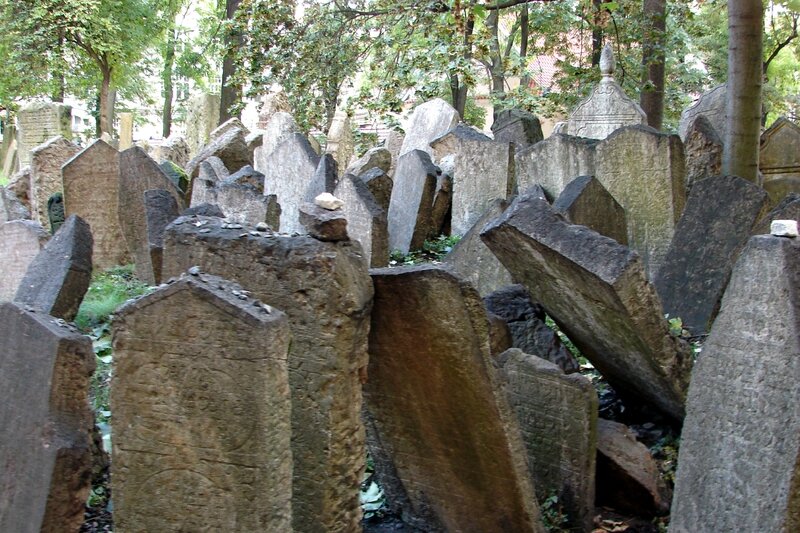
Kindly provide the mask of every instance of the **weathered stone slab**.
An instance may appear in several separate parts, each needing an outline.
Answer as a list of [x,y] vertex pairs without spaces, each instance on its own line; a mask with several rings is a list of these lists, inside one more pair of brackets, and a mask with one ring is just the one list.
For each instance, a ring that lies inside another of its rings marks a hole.
[[759,170],[764,178],[763,188],[769,193],[771,204],[775,205],[790,192],[800,193],[800,149],[800,126],[781,116],[761,135],[761,146],[759,154]]
[[679,134],[682,140],[686,140],[691,125],[698,116],[703,116],[708,120],[720,139],[724,140],[726,133],[726,106],[725,102],[727,89],[725,84],[722,84],[701,95],[699,99],[691,106],[683,111],[680,118],[679,127]]
[[382,170],[386,175],[390,171],[392,164],[392,157],[391,153],[388,149],[381,147],[376,147],[370,149],[360,158],[346,168],[345,174],[351,174],[358,177],[363,177],[363,174],[375,168]]
[[0,186],[0,224],[11,220],[26,219],[30,219],[30,212],[10,189]]
[[387,220],[387,213],[378,203],[367,185],[360,178],[346,173],[339,182],[333,194],[344,202],[344,214],[347,220],[347,230],[351,238],[360,242],[370,267],[382,267],[388,265],[389,255]]
[[567,185],[553,204],[553,208],[574,224],[579,224],[587,227],[624,245],[628,245],[627,227],[625,211],[594,176],[581,176],[576,178]]
[[92,235],[88,224],[75,215],[71,215],[59,230],[44,246],[30,264],[16,292],[14,301],[23,305],[32,307],[55,317],[70,321],[74,320],[91,280],[92,268]]
[[175,163],[169,160],[165,160],[158,165],[164,173],[172,182],[185,198],[186,193],[189,188],[189,179],[184,170]]
[[202,93],[193,97],[187,102],[186,135],[186,140],[192,154],[197,154],[203,146],[209,142],[210,138],[210,133],[218,124],[220,112],[220,95],[214,94]]
[[287,315],[247,297],[240,287],[214,276],[188,275],[124,306],[116,312],[113,327],[115,366],[110,399],[114,415],[113,482],[115,529],[121,531],[291,531],[291,498],[290,397],[288,383],[287,354],[290,337]]
[[721,175],[721,166],[723,143],[709,120],[703,115],[698,115],[690,125],[684,137],[684,146],[686,162],[686,184],[687,196],[694,183],[705,178]]
[[800,193],[790,193],[777,205],[758,222],[754,227],[751,235],[770,234],[770,227],[773,220],[800,220]]
[[147,227],[147,215],[144,196],[145,191],[157,189],[167,191],[175,200],[179,208],[184,207],[182,196],[173,183],[153,159],[149,157],[142,148],[136,146],[119,153],[120,172],[119,205],[119,222],[129,250],[134,257],[136,275],[142,281],[151,285],[156,284],[151,257],[151,253]]
[[393,185],[393,181],[387,173],[378,168],[374,168],[359,176],[362,181],[366,184],[381,208],[388,212]]
[[210,217],[225,218],[225,214],[216,204],[202,203],[187,209],[182,212],[182,216],[203,216]]
[[31,151],[36,147],[56,136],[63,136],[71,139],[71,106],[57,103],[37,102],[24,106],[17,111],[17,153],[19,169],[31,164]]
[[88,399],[89,379],[94,369],[94,356],[91,340],[42,313],[33,313],[14,303],[2,303],[0,307],[0,323],[2,330],[0,348],[0,386],[5,398],[0,404],[0,425],[3,443],[0,452],[0,531],[25,533],[67,531],[78,531],[84,520],[84,506],[90,489],[91,473],[90,435],[93,425],[93,418]]
[[517,151],[515,157],[516,177],[520,194],[535,185],[540,185],[545,191],[549,199],[555,200],[572,180],[578,176],[595,174],[594,158],[597,141],[592,139],[586,139],[557,133],[532,146]]
[[199,168],[199,164],[206,159],[212,156],[218,157],[224,164],[226,168],[234,172],[246,165],[254,165],[245,138],[245,134],[243,130],[238,128],[234,128],[224,132],[219,136],[211,139],[208,144],[203,147],[192,160],[188,162],[185,168],[187,175],[192,179],[198,176]]
[[355,144],[350,117],[345,112],[337,111],[328,130],[325,153],[332,155],[337,167],[344,169],[348,167],[355,151]]
[[118,114],[119,122],[119,150],[125,150],[129,148],[133,145],[133,114],[129,112],[122,112]]
[[548,361],[513,348],[501,354],[497,358],[505,384],[504,389],[510,405],[516,414],[528,455],[529,470],[538,492],[540,504],[551,494],[556,494],[559,502],[568,518],[568,526],[576,530],[591,531],[594,508],[598,397],[590,379],[578,374],[565,375],[559,367]]
[[800,285],[800,244],[797,239],[756,235],[750,239],[734,269],[718,315],[696,364],[687,402],[687,415],[683,429],[671,518],[670,531],[677,533],[698,533],[726,531],[797,531],[800,526],[800,503],[797,498],[800,450],[800,338],[798,334],[798,289]]
[[650,279],[657,273],[675,234],[675,227],[684,208],[685,200],[685,163],[682,143],[676,135],[662,134],[647,126],[631,126],[619,130],[597,145],[595,157],[596,177],[600,182],[625,210],[627,222],[629,246],[640,254]]
[[29,165],[12,175],[7,185],[7,189],[15,194],[19,201],[29,210],[31,205],[30,196],[30,192],[31,170]]
[[440,169],[437,176],[436,190],[431,211],[431,219],[430,228],[427,237],[429,239],[434,239],[441,235],[450,235],[451,222],[453,189],[453,179],[451,175],[443,172]]
[[120,174],[120,153],[104,141],[98,140],[88,146],[66,163],[62,168],[65,213],[67,217],[76,214],[91,226],[94,241],[92,263],[94,267],[101,270],[129,263],[129,253],[119,220]]
[[285,311],[289,317],[293,339],[289,354],[289,378],[292,391],[293,510],[295,531],[358,531],[361,514],[358,490],[364,468],[365,452],[363,428],[360,421],[361,397],[361,376],[367,364],[367,337],[372,296],[372,287],[360,246],[352,242],[325,243],[307,236],[290,236],[256,232],[252,225],[234,229],[217,218],[182,218],[168,227],[165,237],[163,277],[169,278],[197,264],[205,271],[238,281],[262,301]]
[[247,137],[250,133],[249,129],[245,127],[241,120],[236,117],[232,117],[212,130],[209,134],[210,141],[220,138],[229,132],[237,129],[241,130],[244,136]]
[[534,115],[522,109],[509,109],[499,112],[492,124],[491,128],[495,141],[507,143],[513,143],[517,149],[523,148],[535,144],[544,139],[539,119]]
[[329,210],[309,202],[304,202],[299,209],[300,222],[304,227],[309,235],[319,240],[332,242],[343,241],[348,241],[349,237],[347,231],[347,219],[341,209]]
[[63,195],[60,191],[52,195],[47,201],[47,213],[49,221],[49,225],[53,234],[58,231],[58,230],[65,221],[65,212],[63,200]]
[[376,463],[376,473],[389,502],[402,502],[403,520],[426,531],[542,531],[533,485],[528,474],[519,428],[503,393],[491,359],[487,318],[477,291],[448,271],[432,266],[372,270],[375,296],[370,335],[368,380],[364,387],[366,407],[374,422],[375,435],[371,435],[371,444],[380,447],[389,464]]
[[144,202],[146,226],[150,263],[153,274],[154,284],[162,283],[163,243],[163,237],[167,226],[179,216],[180,211],[177,201],[169,191],[162,189],[153,189],[144,192]]
[[191,160],[190,153],[191,151],[189,145],[184,137],[174,134],[163,141],[162,145],[153,147],[148,153],[155,160],[160,164],[166,161],[171,161],[183,168]]
[[266,125],[263,135],[262,141],[262,145],[256,148],[254,152],[254,165],[255,169],[263,173],[267,165],[266,159],[275,149],[282,142],[295,133],[301,133],[301,129],[296,123],[292,115],[284,111],[278,111],[273,114]]
[[50,236],[39,223],[29,220],[14,220],[0,224],[0,273],[0,301],[9,301],[13,300],[20,283],[24,277],[29,266],[43,247]]
[[415,150],[399,157],[394,179],[388,213],[389,243],[390,250],[397,250],[403,253],[420,248],[431,231],[431,216],[438,175],[438,170],[425,151]]
[[426,102],[416,107],[409,118],[401,148],[398,154],[398,158],[414,150],[419,150],[429,154],[433,153],[429,143],[447,132],[461,121],[458,113],[449,103],[439,98],[437,98]]
[[264,193],[264,174],[255,170],[252,166],[246,165],[234,173],[219,180],[224,184],[250,185],[257,192],[263,195]]
[[655,278],[654,284],[663,303],[664,312],[673,317],[680,317],[684,328],[697,335],[705,334],[713,322],[737,257],[750,236],[754,225],[765,214],[768,204],[768,197],[764,190],[751,182],[735,176],[718,176],[705,179],[695,183],[683,214],[675,230],[676,235]]
[[190,206],[199,205],[205,203],[212,203],[216,202],[213,192],[216,186],[230,176],[228,170],[219,158],[213,156],[200,163],[197,177],[192,181]]
[[308,187],[306,192],[305,199],[306,202],[313,202],[316,197],[324,192],[332,193],[335,189],[338,178],[337,170],[338,166],[336,161],[332,154],[326,153],[321,156]]
[[432,158],[439,162],[448,155],[453,155],[457,154],[463,150],[463,143],[467,141],[476,141],[492,142],[492,139],[473,127],[461,122],[460,122],[442,135],[429,142],[432,152]]
[[47,209],[49,199],[53,194],[62,192],[62,183],[61,166],[80,151],[79,147],[61,136],[57,136],[31,150],[31,180],[30,189],[31,209],[35,219],[44,227],[53,233],[57,230],[50,227]]
[[535,300],[541,303],[560,328],[603,375],[618,393],[636,403],[650,404],[675,420],[683,419],[685,394],[691,369],[691,351],[682,341],[670,335],[657,294],[647,280],[640,257],[628,248],[583,226],[569,224],[542,199],[522,198],[514,202],[504,214],[485,228],[482,234],[483,240],[519,282],[526,286]]
[[266,222],[274,231],[278,231],[281,209],[276,200],[276,195],[264,195],[251,186],[245,185],[223,183],[214,188],[210,193],[208,201],[217,204],[222,210],[230,221],[235,223],[256,225],[260,222]]

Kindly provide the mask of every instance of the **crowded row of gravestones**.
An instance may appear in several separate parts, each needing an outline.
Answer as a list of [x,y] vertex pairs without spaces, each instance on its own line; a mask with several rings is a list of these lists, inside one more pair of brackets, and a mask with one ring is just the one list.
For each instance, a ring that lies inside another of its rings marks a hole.
[[[404,139],[352,162],[318,154],[287,113],[276,113],[259,136],[234,119],[211,133],[210,142],[189,161],[154,160],[139,146],[120,152],[101,139],[80,150],[59,137],[31,151],[31,162],[2,193],[0,243],[0,351],[0,531],[72,531],[81,525],[90,476],[93,417],[86,397],[94,360],[91,342],[70,325],[95,270],[134,261],[137,276],[158,288],[118,309],[113,324],[114,372],[111,387],[114,439],[111,467],[116,531],[359,531],[362,517],[358,496],[368,450],[390,511],[411,531],[543,531],[540,503],[555,496],[571,530],[591,530],[596,502],[646,517],[671,511],[671,532],[796,531],[800,525],[797,470],[800,448],[799,246],[795,238],[800,196],[773,197],[768,182],[791,187],[796,176],[765,177],[765,188],[732,176],[715,176],[714,127],[699,113],[684,140],[640,125],[644,117],[608,74],[559,132],[542,141],[536,118],[518,111],[504,112],[495,123],[493,140],[461,123],[453,108],[439,100],[420,105],[411,116]],[[546,312],[606,380],[629,411],[683,431],[674,494],[660,481],[654,459],[626,425],[598,418],[598,394],[573,355],[544,323]],[[389,250],[408,252],[442,232],[464,235],[440,265],[387,268]],[[672,334],[665,312],[705,342],[698,358],[684,338]],[[66,218],[51,238],[43,227],[59,192]]]

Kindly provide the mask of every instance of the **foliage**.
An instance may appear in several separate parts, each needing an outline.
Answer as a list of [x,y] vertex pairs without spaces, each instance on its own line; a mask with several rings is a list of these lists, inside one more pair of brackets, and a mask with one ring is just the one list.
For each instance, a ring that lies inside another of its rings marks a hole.
[[680,444],[680,438],[669,432],[658,440],[654,445],[650,446],[650,451],[658,465],[660,475],[670,488],[674,487],[678,456]]
[[407,254],[403,254],[396,250],[391,253],[389,262],[390,266],[407,266],[429,262],[437,262],[442,260],[445,255],[451,251],[453,246],[459,241],[461,237],[457,235],[449,236],[442,235],[432,240],[426,240],[420,250],[415,250],[411,251]]
[[540,504],[540,512],[543,526],[550,533],[569,533],[569,518],[560,502],[558,495],[554,490],[551,490],[546,498]]

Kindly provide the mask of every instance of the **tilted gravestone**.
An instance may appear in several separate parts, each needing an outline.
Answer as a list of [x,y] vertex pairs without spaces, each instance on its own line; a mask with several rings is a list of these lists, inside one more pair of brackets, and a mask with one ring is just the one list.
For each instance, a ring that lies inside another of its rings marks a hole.
[[595,157],[595,176],[606,189],[625,210],[627,222],[629,246],[640,254],[648,275],[651,280],[660,267],[675,233],[675,227],[685,206],[685,163],[682,143],[676,135],[662,134],[647,126],[632,126],[618,130],[597,145]]
[[332,155],[338,167],[344,169],[348,167],[355,150],[355,144],[350,117],[345,113],[337,111],[334,116],[328,131],[325,153]]
[[701,95],[699,99],[691,106],[683,111],[680,118],[679,127],[679,136],[685,141],[691,126],[695,119],[699,116],[704,116],[709,122],[711,126],[721,140],[724,141],[726,133],[726,98],[727,86],[724,84],[714,88],[707,92]]
[[337,170],[338,166],[336,161],[332,154],[326,153],[321,156],[317,166],[313,174],[305,195],[305,202],[313,202],[316,197],[324,192],[332,193],[335,189],[338,178]]
[[6,187],[0,186],[0,223],[2,223],[13,220],[24,219],[30,219],[30,212],[10,189]]
[[431,232],[432,224],[431,216],[438,175],[438,170],[427,153],[418,149],[400,156],[397,163],[388,212],[389,246],[391,251],[397,250],[407,254],[409,250],[421,248],[425,240]]
[[627,226],[625,211],[594,176],[580,176],[571,181],[564,189],[553,204],[553,208],[564,215],[571,223],[585,226],[624,245],[628,244]]
[[154,284],[162,283],[163,243],[163,237],[167,226],[179,216],[179,208],[176,199],[169,191],[162,189],[153,189],[144,192],[144,203],[147,239],[150,262],[153,274]]
[[507,143],[513,143],[517,150],[535,144],[544,139],[539,119],[531,113],[521,109],[507,109],[498,113],[492,124],[491,128],[495,141]]
[[751,235],[769,234],[772,221],[777,220],[800,220],[800,193],[790,193],[757,223],[753,228]]
[[292,518],[291,497],[290,399],[288,382],[287,355],[290,337],[286,315],[246,296],[241,287],[217,277],[193,273],[129,303],[115,313],[113,332],[115,366],[110,398],[114,415],[113,482],[115,530],[124,531],[290,531]]
[[383,147],[376,147],[370,149],[360,158],[347,167],[345,172],[360,177],[365,173],[375,168],[381,169],[384,173],[388,173],[392,166],[392,155],[390,151]]
[[771,205],[775,205],[790,192],[800,193],[800,142],[800,126],[781,116],[761,135],[761,145],[759,155],[759,170],[764,176],[763,186],[770,196]]
[[684,327],[694,334],[699,335],[706,333],[713,322],[738,254],[749,238],[753,227],[766,211],[768,204],[768,197],[764,190],[751,182],[735,176],[718,176],[705,179],[695,183],[683,214],[675,230],[676,235],[654,280],[654,284],[663,303],[664,312],[673,318],[679,317]]
[[171,160],[164,160],[158,165],[164,173],[184,196],[189,188],[189,178],[183,169]]
[[293,510],[295,531],[357,530],[361,515],[358,489],[364,468],[365,452],[363,429],[360,419],[361,399],[361,377],[367,364],[367,335],[373,290],[360,246],[352,242],[322,242],[307,236],[294,237],[254,231],[253,227],[234,228],[217,218],[181,217],[168,227],[165,235],[163,276],[168,279],[197,264],[205,271],[237,281],[261,301],[285,311],[289,318],[293,338],[289,353],[289,377],[292,394]]
[[751,237],[736,264],[719,313],[693,371],[687,404],[687,415],[682,434],[671,517],[670,531],[674,533],[707,533],[725,531],[797,531],[800,527],[800,502],[797,497],[800,454],[800,349],[798,294],[800,286],[800,245],[797,239],[768,236]]
[[555,200],[572,180],[579,176],[595,174],[594,157],[597,140],[581,138],[562,134],[554,133],[545,140],[516,152],[515,158],[516,176],[519,192],[523,193],[532,187],[538,185],[542,187],[551,201]]
[[223,162],[227,169],[234,172],[246,165],[252,165],[253,163],[251,155],[245,139],[245,134],[243,130],[239,128],[233,128],[225,131],[216,137],[212,137],[208,144],[202,147],[197,154],[186,165],[185,169],[188,176],[193,180],[198,174],[198,167],[201,162],[212,156],[218,157]]
[[20,283],[14,299],[18,303],[43,311],[49,315],[69,321],[73,321],[91,281],[92,267],[92,235],[88,224],[76,215],[71,215],[59,230],[47,243],[30,264],[24,277]]
[[301,129],[296,123],[294,119],[289,113],[282,111],[277,111],[270,119],[265,128],[263,135],[262,145],[256,148],[254,152],[254,165],[255,169],[263,173],[267,165],[266,159],[274,150],[279,144],[295,133],[301,133]]
[[0,531],[25,533],[67,531],[78,531],[84,520],[85,505],[91,485],[91,433],[94,419],[89,404],[89,380],[94,368],[95,359],[90,338],[78,334],[74,328],[44,314],[25,310],[17,303],[2,303],[0,307],[0,326],[2,330],[0,348],[0,387],[5,397],[0,404],[0,433],[2,440],[0,457]]
[[690,347],[671,335],[655,290],[648,282],[640,257],[628,248],[583,226],[569,224],[542,199],[522,198],[514,202],[504,214],[485,228],[482,238],[518,281],[528,288],[532,298],[541,303],[548,314],[622,397],[631,399],[634,404],[649,404],[675,420],[683,419],[685,395],[692,363]]
[[594,510],[598,396],[590,380],[579,374],[565,375],[559,366],[513,347],[499,355],[497,359],[505,382],[504,389],[509,402],[516,414],[527,451],[529,468],[538,492],[540,504],[550,495],[555,494],[568,519],[567,525],[575,530],[590,531]]
[[68,217],[74,214],[79,216],[91,226],[94,241],[92,262],[94,267],[101,270],[128,263],[130,256],[123,232],[119,220],[120,177],[119,152],[104,141],[98,139],[80,152],[65,164],[62,169],[65,215]]
[[368,379],[364,387],[365,406],[374,423],[370,444],[381,449],[377,456],[387,458],[388,464],[375,463],[376,472],[389,502],[399,503],[404,519],[426,531],[542,531],[534,488],[526,468],[525,453],[518,427],[491,360],[488,323],[479,295],[473,288],[442,267],[426,266],[372,270],[375,296],[370,333]]
[[389,254],[387,220],[387,213],[377,202],[366,184],[358,177],[346,173],[339,182],[333,194],[344,202],[343,212],[347,220],[347,231],[351,238],[360,242],[370,267],[380,267],[387,266],[389,261]]
[[190,148],[185,138],[181,136],[173,134],[163,141],[161,145],[152,147],[147,153],[156,161],[161,164],[165,161],[171,161],[181,167],[185,167],[191,158],[190,155]]
[[388,212],[393,185],[393,181],[386,172],[378,168],[374,168],[358,176],[368,187],[370,191],[373,195],[381,208]]
[[57,136],[34,148],[31,152],[31,178],[30,190],[31,210],[34,217],[42,226],[54,233],[58,228],[54,229],[49,226],[48,208],[48,201],[53,194],[62,193],[62,183],[61,166],[80,151],[79,147],[61,136]]
[[447,132],[461,121],[458,113],[449,103],[439,98],[435,98],[417,106],[412,113],[405,128],[405,136],[398,154],[398,158],[414,150],[419,150],[429,154],[433,153],[429,143]]
[[36,222],[29,220],[14,220],[0,224],[0,273],[0,301],[9,301],[13,300],[20,283],[24,277],[29,266],[46,243],[50,235]]
[[205,203],[213,203],[216,201],[213,192],[216,186],[224,181],[230,174],[224,164],[219,158],[212,156],[200,163],[198,169],[198,176],[192,181],[190,206],[199,205]]
[[20,169],[31,164],[31,151],[35,148],[53,137],[61,135],[67,138],[71,138],[71,106],[57,103],[45,103],[40,102],[27,105],[19,109],[17,113],[17,144],[18,164]]
[[698,115],[692,122],[683,138],[686,162],[686,182],[687,196],[695,182],[706,178],[721,175],[721,164],[723,148],[722,141],[709,120],[703,115]]

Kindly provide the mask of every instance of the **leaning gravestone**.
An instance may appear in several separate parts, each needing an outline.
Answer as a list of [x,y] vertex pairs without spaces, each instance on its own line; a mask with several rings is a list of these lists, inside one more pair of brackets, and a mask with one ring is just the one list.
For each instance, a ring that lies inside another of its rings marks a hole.
[[181,217],[167,228],[164,245],[164,278],[177,275],[195,265],[206,271],[237,281],[262,301],[285,311],[289,318],[293,338],[289,353],[289,377],[292,394],[292,449],[294,464],[292,505],[295,531],[358,531],[361,514],[358,489],[364,468],[365,452],[363,429],[360,419],[361,399],[361,377],[367,364],[367,336],[373,291],[364,257],[358,244],[351,242],[322,242],[307,236],[294,237],[255,231],[254,226],[235,228],[218,218]]
[[386,211],[380,206],[366,184],[358,177],[346,174],[339,182],[333,194],[344,202],[344,214],[347,220],[347,231],[351,238],[360,242],[371,268],[388,266],[389,258],[389,253],[387,219]]
[[216,137],[212,137],[208,144],[202,147],[194,158],[188,162],[185,168],[187,175],[191,178],[195,178],[198,173],[198,168],[200,163],[212,156],[217,157],[222,161],[227,169],[234,172],[246,165],[251,165],[253,164],[250,152],[246,142],[244,130],[235,127],[224,131]]
[[255,169],[263,173],[267,165],[266,159],[275,149],[282,142],[295,133],[302,133],[300,128],[296,123],[293,117],[287,112],[279,111],[272,116],[266,126],[263,136],[262,145],[254,149],[254,165]]
[[129,263],[129,253],[119,220],[120,175],[119,152],[104,141],[96,140],[66,163],[62,169],[65,213],[67,217],[76,214],[89,224],[92,229],[94,241],[92,262],[95,268],[102,270]]
[[640,254],[650,279],[657,273],[675,234],[675,227],[684,208],[685,200],[685,165],[683,147],[677,135],[662,134],[647,126],[632,126],[618,130],[597,145],[595,157],[596,178],[625,210],[627,222],[629,246]]
[[525,453],[518,427],[494,369],[490,352],[488,323],[479,295],[472,287],[441,267],[424,266],[372,270],[375,295],[370,334],[368,379],[364,388],[365,406],[374,423],[375,434],[370,436],[371,445],[381,449],[377,456],[388,458],[388,464],[375,463],[376,473],[389,502],[400,502],[404,520],[427,531],[542,531],[533,485],[526,469]]
[[687,414],[682,434],[670,528],[673,533],[714,533],[724,531],[798,531],[800,527],[800,500],[796,497],[800,479],[800,344],[798,294],[800,287],[800,244],[796,238],[756,236],[750,239],[734,269],[717,318],[695,366],[687,402]]
[[31,151],[35,148],[53,137],[60,135],[71,139],[71,106],[57,103],[43,103],[39,102],[24,106],[17,113],[17,142],[18,164],[20,169],[31,164]]
[[379,168],[372,168],[372,169],[358,176],[368,187],[378,203],[378,205],[388,212],[393,185],[393,181],[386,172]]
[[2,303],[0,307],[0,338],[0,387],[5,397],[0,406],[0,434],[2,438],[0,455],[0,531],[20,533],[78,531],[84,521],[85,504],[91,485],[91,437],[93,418],[89,405],[89,379],[94,369],[94,355],[90,338],[77,334],[74,328],[44,314],[25,310],[17,303]]
[[336,112],[328,131],[325,153],[332,155],[338,168],[344,169],[348,167],[355,151],[355,144],[350,117],[345,112]]
[[772,221],[779,220],[800,220],[800,193],[790,193],[777,205],[758,222],[753,228],[751,235],[769,234]]
[[724,140],[726,133],[726,95],[727,89],[725,84],[714,88],[700,96],[700,98],[691,106],[683,111],[680,118],[679,129],[679,136],[685,141],[691,126],[695,119],[699,116],[704,116],[708,121],[720,139]]
[[549,495],[555,494],[568,519],[567,526],[577,531],[591,531],[594,510],[598,399],[597,394],[590,380],[580,374],[565,375],[559,366],[513,347],[499,355],[497,359],[505,384],[505,393],[517,417],[528,454],[528,465],[542,503]]
[[683,327],[697,335],[707,333],[715,317],[738,254],[747,241],[755,224],[767,210],[768,198],[764,190],[748,180],[733,176],[718,176],[705,179],[695,183],[683,214],[675,230],[676,235],[654,280],[654,284],[663,303],[664,312],[671,317],[681,317]]
[[721,164],[723,148],[722,141],[709,120],[703,115],[698,115],[692,122],[683,138],[686,161],[686,176],[685,180],[687,196],[695,182],[706,178],[721,175]]
[[372,169],[377,168],[386,173],[390,171],[392,164],[392,155],[390,151],[383,147],[376,147],[369,150],[360,158],[348,166],[345,172],[359,177]]
[[564,189],[553,204],[553,208],[574,224],[579,224],[587,227],[624,245],[628,245],[627,227],[625,211],[594,176],[580,176],[571,181]]
[[29,306],[55,317],[70,321],[74,320],[91,280],[92,268],[92,235],[88,224],[76,215],[71,215],[30,264],[24,277],[19,285],[14,301],[23,305]]
[[336,186],[338,175],[337,171],[338,167],[336,160],[331,153],[326,153],[321,156],[307,188],[304,201],[309,202],[313,202],[318,195],[325,193],[332,193]]
[[287,315],[247,297],[239,286],[213,276],[192,273],[124,306],[115,313],[113,341],[116,362],[110,398],[114,416],[113,481],[115,531],[291,531],[291,497],[290,400],[286,359],[290,338]]
[[389,246],[391,251],[397,250],[404,254],[413,249],[419,249],[431,232],[432,224],[432,210],[437,181],[438,171],[427,152],[414,150],[399,157],[395,174],[388,212]]
[[759,169],[764,177],[763,188],[769,193],[771,204],[775,205],[790,192],[800,193],[800,139],[800,126],[782,116],[768,129],[761,135],[761,146],[759,154]]
[[149,259],[155,284],[160,284],[162,280],[163,246],[163,237],[167,226],[180,215],[177,201],[169,191],[162,189],[153,189],[144,192],[144,203]]
[[20,283],[24,277],[29,266],[45,244],[50,236],[39,223],[29,220],[14,220],[0,224],[0,284],[0,301],[12,301]]
[[495,141],[509,143],[513,143],[517,149],[523,148],[535,144],[544,139],[539,119],[534,115],[527,111],[520,109],[508,109],[500,112],[493,122],[491,128]]
[[460,119],[458,112],[448,103],[440,98],[436,98],[417,106],[412,113],[405,128],[405,136],[397,158],[414,150],[419,150],[432,155],[432,150],[429,143],[447,132],[458,124]]
[[617,393],[636,402],[652,405],[674,420],[682,420],[684,413],[684,402],[692,361],[689,346],[671,335],[654,288],[649,284],[639,255],[628,248],[583,226],[569,224],[542,199],[521,197],[503,215],[483,229],[482,238],[518,281],[527,287],[532,297],[541,304],[563,332],[602,374]]
[[61,166],[80,151],[79,147],[61,136],[57,136],[38,146],[31,151],[31,177],[30,190],[31,210],[34,217],[41,225],[55,233],[56,229],[49,227],[48,206],[48,201],[53,194],[62,192],[62,183]]
[[555,200],[572,180],[579,176],[595,174],[594,156],[598,140],[588,139],[555,133],[546,139],[532,146],[517,151],[515,158],[516,173],[518,188],[521,193],[536,185],[542,186],[549,199]]

